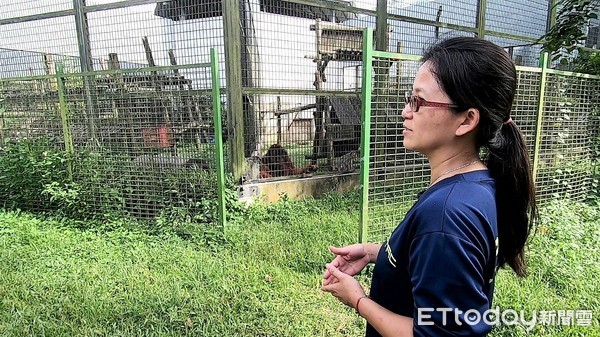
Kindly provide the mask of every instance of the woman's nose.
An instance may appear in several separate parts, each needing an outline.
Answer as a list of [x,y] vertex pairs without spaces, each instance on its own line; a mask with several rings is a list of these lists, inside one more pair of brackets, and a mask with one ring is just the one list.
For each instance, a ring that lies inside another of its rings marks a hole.
[[408,104],[405,104],[404,108],[402,109],[401,116],[405,119],[407,119],[412,117],[412,112]]

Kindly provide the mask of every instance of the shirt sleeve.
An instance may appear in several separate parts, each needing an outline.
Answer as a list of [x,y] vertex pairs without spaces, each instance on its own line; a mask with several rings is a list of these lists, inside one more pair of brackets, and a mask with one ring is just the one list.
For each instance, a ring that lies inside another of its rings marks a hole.
[[432,232],[415,237],[410,247],[409,271],[413,288],[414,306],[414,336],[444,337],[449,336],[484,336],[491,330],[491,326],[485,323],[482,316],[489,308],[490,304],[485,292],[485,254],[472,243],[458,236],[442,232]]

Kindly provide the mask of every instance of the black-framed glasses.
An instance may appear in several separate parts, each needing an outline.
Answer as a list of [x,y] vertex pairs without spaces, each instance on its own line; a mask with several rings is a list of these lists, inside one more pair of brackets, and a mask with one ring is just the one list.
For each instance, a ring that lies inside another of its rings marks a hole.
[[405,92],[405,104],[409,106],[412,112],[417,112],[421,106],[435,107],[450,108],[457,108],[458,106],[454,104],[448,103],[434,102],[428,101],[416,95],[413,95],[409,92]]

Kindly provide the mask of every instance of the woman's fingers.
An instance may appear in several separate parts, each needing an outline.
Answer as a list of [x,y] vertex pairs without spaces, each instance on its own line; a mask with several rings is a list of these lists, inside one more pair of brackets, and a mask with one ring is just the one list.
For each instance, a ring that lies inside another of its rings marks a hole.
[[347,248],[345,247],[341,247],[329,246],[330,251],[334,254],[339,255],[347,255],[349,252]]

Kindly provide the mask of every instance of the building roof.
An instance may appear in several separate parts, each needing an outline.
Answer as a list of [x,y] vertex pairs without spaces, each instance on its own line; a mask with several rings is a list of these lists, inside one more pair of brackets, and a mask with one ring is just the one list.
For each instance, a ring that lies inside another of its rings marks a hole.
[[[176,21],[206,18],[222,16],[222,0],[174,0],[157,3],[154,14],[158,16]],[[314,19],[319,18],[328,21],[342,22],[356,17],[354,13],[348,12],[338,11],[322,7],[300,4],[282,0],[260,0],[260,9],[265,12],[303,18]],[[331,3],[339,5],[350,6],[349,1],[339,0],[324,0],[323,3]]]

